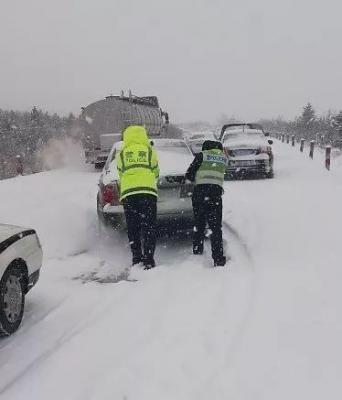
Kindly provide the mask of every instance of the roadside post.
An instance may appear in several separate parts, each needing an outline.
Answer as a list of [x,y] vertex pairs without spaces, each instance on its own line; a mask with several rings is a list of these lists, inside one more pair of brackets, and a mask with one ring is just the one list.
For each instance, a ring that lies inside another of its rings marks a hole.
[[325,157],[325,166],[327,170],[330,170],[331,158],[331,146],[326,146]]
[[289,144],[289,138],[290,138],[288,134],[286,136],[286,143]]
[[310,147],[309,156],[312,160],[313,158],[314,149],[315,145],[315,141],[313,140],[311,141],[310,142]]
[[295,137],[293,134],[291,138],[292,145],[294,148],[295,144]]
[[302,138],[300,141],[300,152],[303,152],[304,151],[304,147],[305,139]]

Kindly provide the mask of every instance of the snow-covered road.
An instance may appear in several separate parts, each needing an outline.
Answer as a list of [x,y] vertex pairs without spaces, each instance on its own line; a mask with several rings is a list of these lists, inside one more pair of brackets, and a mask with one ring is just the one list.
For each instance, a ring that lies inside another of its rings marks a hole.
[[132,270],[128,277],[119,275],[129,263],[130,258],[125,237],[115,235],[103,245],[98,238],[95,205],[97,174],[89,171],[62,170],[22,177],[0,182],[0,221],[35,227],[40,235],[45,257],[41,280],[28,296],[25,317],[21,328],[15,335],[0,341],[0,400],[33,399],[65,400],[132,399],[251,399],[341,399],[342,346],[340,340],[342,331],[341,254],[339,247],[342,218],[342,176],[333,171],[329,172],[297,151],[283,144],[275,143],[276,179],[227,182],[225,189],[224,231],[231,260],[227,268],[210,269],[209,252],[202,258],[191,256],[191,243],[187,237],[160,241],[156,258],[160,266],[152,271]]

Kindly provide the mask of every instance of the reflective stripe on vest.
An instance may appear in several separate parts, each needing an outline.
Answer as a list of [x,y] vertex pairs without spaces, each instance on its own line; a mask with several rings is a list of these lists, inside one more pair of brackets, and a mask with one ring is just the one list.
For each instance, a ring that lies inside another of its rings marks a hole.
[[132,194],[145,193],[150,193],[156,195],[157,195],[157,190],[154,189],[150,187],[145,187],[141,186],[129,189],[128,189],[122,192],[120,195],[121,198],[124,197],[129,194],[132,195]]
[[196,185],[201,184],[215,184],[223,187],[224,176],[226,164],[226,158],[221,151],[218,155],[217,151],[209,151],[203,151],[203,161],[200,167],[197,172],[195,181]]
[[[156,168],[154,166],[153,168],[151,164],[152,162],[152,149],[148,147],[147,150],[148,154],[148,158],[147,160],[148,164],[144,164],[140,162],[133,163],[127,166],[125,162],[124,152],[126,155],[125,151],[121,151],[120,154],[122,166],[122,170],[121,168],[122,173],[126,172],[128,170],[136,168],[144,168],[149,170],[152,171]],[[127,154],[129,152],[128,150]]]

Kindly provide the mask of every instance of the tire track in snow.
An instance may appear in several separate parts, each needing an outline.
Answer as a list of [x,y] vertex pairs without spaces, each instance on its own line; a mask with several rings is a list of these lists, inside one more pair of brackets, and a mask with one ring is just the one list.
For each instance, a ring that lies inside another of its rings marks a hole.
[[238,348],[241,343],[243,339],[243,334],[247,327],[249,321],[253,313],[257,290],[256,273],[252,254],[247,244],[238,231],[226,221],[223,221],[223,225],[225,229],[228,233],[233,238],[244,254],[246,259],[248,268],[251,275],[250,288],[250,293],[248,301],[242,321],[237,329],[230,346],[231,351],[229,352],[236,353]]
[[[32,373],[32,371],[36,369],[46,360],[50,357],[64,345],[71,341],[75,337],[82,333],[88,326],[92,326],[94,322],[98,320],[106,313],[107,307],[103,305],[94,310],[93,310],[90,316],[82,321],[77,327],[73,328],[68,331],[63,333],[55,338],[54,343],[37,355],[33,356],[33,359],[20,369],[21,370],[8,380],[8,381],[4,386],[0,387],[0,397],[10,390],[13,386],[19,383],[21,379],[25,377],[27,373]],[[107,303],[110,305],[110,301]]]
[[[210,369],[205,380],[207,386],[212,386],[213,382],[218,379],[217,372],[219,369],[225,370],[234,363],[239,348],[240,348],[244,333],[253,310],[253,298],[255,290],[254,268],[252,257],[246,244],[242,239],[238,231],[231,227],[228,223],[224,222],[224,231],[228,236],[231,248],[234,252],[234,261],[233,266],[237,268],[231,272],[237,273],[231,283],[230,278],[222,284],[220,292],[223,302],[226,290],[233,283],[240,283],[239,289],[246,291],[249,295],[248,299],[241,304],[241,309],[236,317],[231,320],[235,323],[228,326],[231,331],[226,337],[227,341],[222,355],[219,347],[214,344],[214,349],[217,354],[218,362],[214,369]],[[47,344],[48,348],[32,357],[26,365],[22,365],[20,370],[13,376],[8,381],[0,390],[0,395],[8,395],[12,389],[22,381],[28,374],[38,370],[51,357],[62,348],[66,344],[82,333],[87,327],[94,324],[106,311],[105,305],[103,314],[100,309],[95,311],[87,318],[82,321],[77,326],[66,331],[57,333],[56,337],[52,343]],[[223,322],[227,316],[227,309],[228,301],[225,302],[218,316],[219,321]],[[210,343],[210,327],[207,332],[207,338]],[[170,252],[172,253],[175,249],[171,248],[166,253]],[[225,334],[219,335],[219,339],[224,338]],[[233,301],[235,298],[239,301],[239,297],[233,296]],[[215,302],[214,306],[219,304],[219,302]],[[210,319],[210,313],[206,316]],[[201,385],[205,382],[203,378]]]
[[[229,342],[225,348],[224,353],[218,362],[217,367],[202,383],[198,391],[197,398],[202,398],[203,392],[210,387],[214,388],[220,385],[221,373],[226,373],[229,369],[233,368],[234,362],[238,356],[239,350],[243,345],[244,334],[248,329],[248,325],[253,313],[257,290],[256,272],[252,254],[247,244],[238,230],[231,225],[227,221],[223,221],[223,231],[228,238],[228,255],[232,249],[232,266],[238,269],[245,265],[247,274],[243,274],[243,279],[248,279],[244,287],[246,292],[248,289],[248,297],[243,306],[243,312],[239,319],[238,323],[233,328],[234,331],[229,336]],[[228,268],[230,268],[230,262],[228,262]]]
[[59,309],[65,301],[65,299],[63,299],[54,305],[44,312],[37,318],[27,317],[29,316],[24,316],[23,323],[18,332],[11,336],[6,338],[5,337],[1,339],[5,342],[0,344],[0,351],[6,348],[8,348],[12,345],[16,345],[15,341],[22,338],[29,331],[36,326],[41,323],[49,316]]
[[222,224],[225,229],[231,237],[235,239],[239,246],[243,251],[251,267],[254,268],[253,263],[252,256],[247,244],[246,243],[242,238],[242,237],[237,230],[226,221],[223,220]]

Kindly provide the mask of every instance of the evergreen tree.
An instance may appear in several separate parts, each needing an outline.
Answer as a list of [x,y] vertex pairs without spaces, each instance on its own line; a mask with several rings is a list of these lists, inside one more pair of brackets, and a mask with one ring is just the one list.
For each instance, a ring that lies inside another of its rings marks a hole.
[[310,102],[309,102],[303,107],[303,111],[302,114],[300,118],[303,125],[309,126],[311,124],[316,120],[316,116],[315,111],[312,106]]
[[316,139],[316,131],[318,127],[315,111],[313,107],[309,101],[303,108],[302,113],[300,117],[296,119],[295,128],[296,133],[301,136],[307,139]]
[[334,131],[334,135],[333,140],[337,142],[334,144],[342,148],[342,111],[339,112],[339,113],[332,118],[332,124]]

